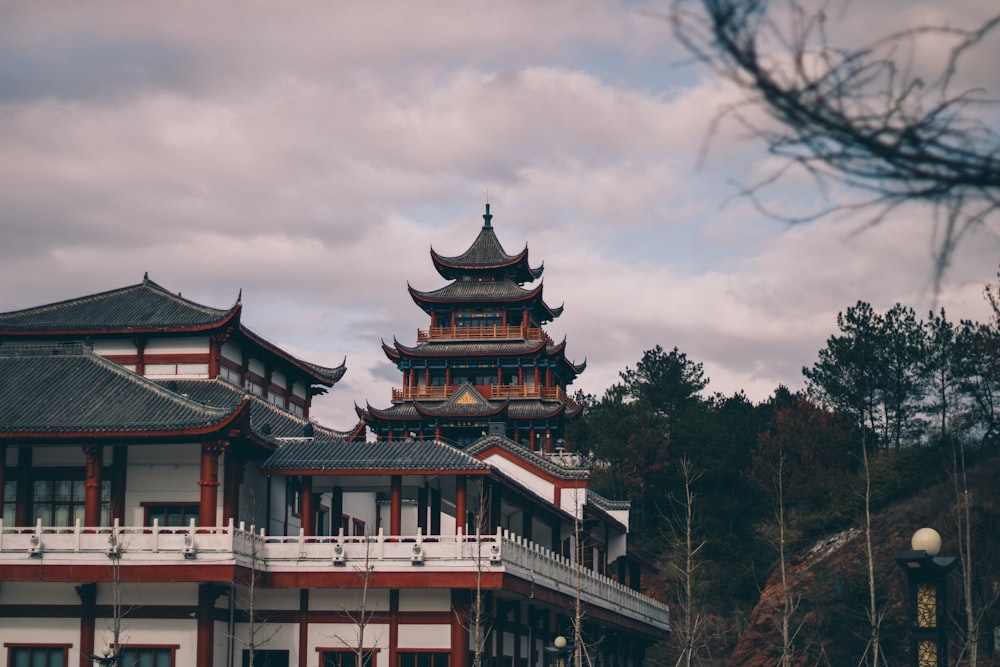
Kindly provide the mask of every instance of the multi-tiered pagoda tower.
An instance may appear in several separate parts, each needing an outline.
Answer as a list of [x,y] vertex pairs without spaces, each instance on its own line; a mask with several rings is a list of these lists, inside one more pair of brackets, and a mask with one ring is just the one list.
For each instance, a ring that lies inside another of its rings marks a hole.
[[563,307],[551,308],[542,299],[543,285],[525,289],[524,285],[540,279],[544,266],[530,267],[527,246],[515,256],[506,253],[496,236],[487,203],[483,228],[469,249],[456,257],[446,257],[431,249],[431,257],[438,273],[451,283],[438,290],[424,292],[408,287],[413,300],[431,317],[428,330],[418,330],[416,346],[405,346],[394,339],[392,347],[383,343],[384,352],[403,374],[402,389],[393,389],[392,406],[386,409],[366,408],[358,413],[380,440],[415,439],[442,439],[463,447],[486,434],[503,435],[533,450],[554,451],[563,437],[565,423],[582,409],[567,396],[566,388],[586,366],[566,360],[564,340],[556,345],[541,327],[560,315]]

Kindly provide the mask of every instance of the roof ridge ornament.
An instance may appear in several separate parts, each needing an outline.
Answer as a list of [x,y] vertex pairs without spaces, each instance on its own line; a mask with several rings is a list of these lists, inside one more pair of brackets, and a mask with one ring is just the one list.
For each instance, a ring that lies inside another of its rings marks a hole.
[[493,216],[490,212],[490,204],[487,202],[485,205],[485,214],[483,215],[484,223],[484,228],[491,228],[491,221]]

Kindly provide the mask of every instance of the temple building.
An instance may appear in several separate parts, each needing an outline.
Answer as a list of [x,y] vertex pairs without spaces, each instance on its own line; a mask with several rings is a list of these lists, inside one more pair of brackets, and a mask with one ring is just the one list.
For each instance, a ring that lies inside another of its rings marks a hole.
[[[442,275],[457,282],[436,293],[412,292],[433,320],[414,348],[387,348],[405,373],[399,402],[386,411],[363,411],[363,420],[345,430],[330,429],[309,418],[314,398],[335,388],[348,366],[329,367],[299,359],[242,324],[242,293],[228,309],[192,302],[152,281],[0,315],[0,664],[21,667],[111,664],[135,667],[548,667],[561,635],[594,666],[641,667],[647,647],[670,634],[667,607],[641,592],[646,562],[628,547],[629,502],[604,498],[588,490],[588,461],[549,445],[578,407],[565,397],[565,387],[583,367],[571,364],[539,328],[558,313],[520,284],[541,276],[523,254],[506,256],[494,235],[487,210],[486,224],[472,249],[457,258],[433,257]],[[368,426],[380,436],[374,443],[364,436]]]
[[449,258],[431,249],[431,258],[438,273],[451,283],[434,291],[408,290],[415,303],[430,316],[429,328],[417,331],[417,345],[407,346],[394,339],[392,347],[383,343],[384,352],[403,374],[401,388],[393,389],[391,408],[358,408],[358,414],[380,440],[435,438],[463,447],[488,434],[500,434],[534,451],[552,452],[560,448],[566,421],[578,415],[582,408],[567,395],[566,388],[587,365],[574,363],[565,357],[566,340],[555,344],[542,327],[562,314],[562,307],[552,308],[543,299],[543,285],[524,287],[542,277],[543,266],[530,266],[527,245],[518,255],[507,254],[496,236],[487,203],[483,226],[470,247],[462,254]]

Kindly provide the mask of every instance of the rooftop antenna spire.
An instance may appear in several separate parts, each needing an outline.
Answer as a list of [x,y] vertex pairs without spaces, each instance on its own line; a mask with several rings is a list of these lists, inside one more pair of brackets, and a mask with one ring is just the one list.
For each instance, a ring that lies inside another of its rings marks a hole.
[[490,205],[488,199],[488,190],[487,193],[487,200],[485,206],[485,213],[483,217],[485,223],[484,226],[486,228],[490,228],[491,224],[492,216],[490,212]]

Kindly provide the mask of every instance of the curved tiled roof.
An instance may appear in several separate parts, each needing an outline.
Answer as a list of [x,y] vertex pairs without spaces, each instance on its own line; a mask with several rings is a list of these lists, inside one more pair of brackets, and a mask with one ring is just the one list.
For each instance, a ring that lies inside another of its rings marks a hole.
[[332,386],[342,378],[346,371],[346,357],[339,367],[326,367],[304,361],[290,354],[278,346],[241,324],[240,331],[252,342],[271,353],[286,361],[312,377],[318,383]]
[[497,341],[481,340],[433,342],[420,343],[415,346],[406,346],[394,339],[392,349],[383,342],[383,348],[392,359],[401,355],[391,355],[393,348],[404,355],[421,357],[434,356],[460,357],[467,356],[511,356],[532,355],[543,350],[550,354],[556,350],[550,341],[543,340],[533,341]]
[[538,419],[558,416],[563,411],[569,418],[581,412],[582,406],[573,406],[557,401],[547,401],[528,399],[520,399],[515,401],[494,402],[488,401],[489,408],[475,404],[447,406],[445,401],[411,401],[401,402],[384,409],[375,408],[367,403],[365,408],[355,407],[360,420],[414,421],[426,416],[483,417],[500,414],[513,419]]
[[241,306],[239,299],[230,309],[222,310],[201,305],[169,292],[146,276],[140,284],[22,310],[0,314],[0,334],[53,333],[67,332],[76,334],[99,333],[118,330],[137,332],[172,330],[196,331],[217,328],[238,317]]
[[228,425],[244,407],[242,401],[227,401],[224,405],[210,406],[169,390],[93,353],[90,346],[80,343],[0,345],[0,431],[12,435],[57,434],[85,434],[207,432]]
[[331,442],[307,439],[297,439],[284,442],[261,468],[267,472],[304,470],[323,471],[360,471],[383,474],[396,471],[415,473],[421,472],[430,473],[446,470],[475,471],[489,471],[488,465],[447,444],[432,440],[416,441],[347,442],[343,440]]
[[251,428],[255,435],[264,440],[276,443],[279,438],[300,437],[304,436],[307,427],[311,427],[314,439],[321,441],[333,441],[350,437],[356,428],[344,431],[329,428],[288,412],[258,396],[246,393],[244,389],[220,379],[211,380],[169,380],[159,382],[165,387],[207,405],[220,406],[236,404],[244,400],[249,400]]
[[464,304],[477,303],[509,303],[530,302],[536,306],[536,315],[541,323],[551,321],[562,314],[563,306],[553,308],[543,301],[542,294],[544,285],[540,284],[531,290],[525,289],[510,279],[506,278],[501,280],[477,281],[455,281],[439,289],[430,291],[419,291],[408,284],[408,290],[415,303],[428,313],[432,303]]
[[528,252],[527,245],[517,256],[506,253],[496,236],[491,223],[492,217],[487,203],[483,227],[471,246],[462,254],[452,257],[442,255],[431,249],[432,260],[437,271],[446,279],[455,279],[464,275],[488,273],[498,274],[502,271],[519,283],[532,282],[543,274],[543,266],[532,268],[528,262]]

